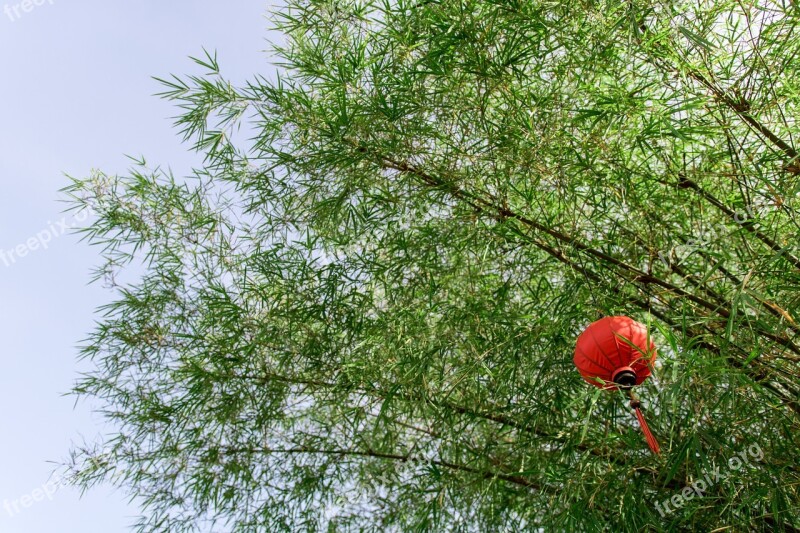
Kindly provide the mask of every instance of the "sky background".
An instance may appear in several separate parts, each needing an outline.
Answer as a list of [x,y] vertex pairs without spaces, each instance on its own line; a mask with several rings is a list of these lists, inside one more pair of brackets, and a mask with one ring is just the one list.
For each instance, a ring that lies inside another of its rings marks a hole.
[[[110,431],[89,404],[64,395],[87,364],[77,361],[77,347],[93,328],[97,307],[109,301],[114,295],[99,284],[88,285],[91,269],[100,263],[98,252],[71,234],[54,236],[46,249],[30,249],[24,258],[11,251],[43,232],[61,233],[60,220],[74,225],[73,215],[64,213],[57,190],[68,183],[65,174],[84,178],[95,168],[109,174],[124,174],[131,164],[126,155],[146,157],[149,165],[170,167],[177,176],[186,175],[201,162],[180,139],[170,119],[178,112],[171,104],[152,95],[162,89],[151,77],[202,73],[187,57],[202,57],[202,47],[217,51],[223,76],[238,84],[259,74],[272,78],[275,71],[267,51],[269,42],[281,38],[268,32],[267,13],[275,2],[189,0],[153,1],[47,0],[25,13],[20,0],[0,1],[0,253],[0,326],[0,428],[0,533],[112,533],[128,531],[138,512],[123,493],[104,486],[81,495],[71,487],[60,488],[53,496],[23,507],[21,497],[34,498],[51,477],[56,462],[66,457],[72,442],[95,439]],[[14,499],[20,512],[13,512]]]

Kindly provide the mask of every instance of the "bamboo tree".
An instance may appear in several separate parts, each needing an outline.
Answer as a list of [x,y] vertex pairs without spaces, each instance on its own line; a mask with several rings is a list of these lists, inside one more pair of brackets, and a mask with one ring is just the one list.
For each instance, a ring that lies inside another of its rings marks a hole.
[[[137,160],[127,177],[96,173],[65,188],[75,209],[90,206],[98,216],[82,236],[103,248],[104,261],[95,274],[116,292],[81,350],[95,368],[77,382],[74,394],[99,400],[115,431],[106,441],[75,448],[69,463],[83,489],[104,481],[123,487],[142,504],[141,531],[449,530],[484,531],[799,530],[800,227],[797,209],[800,167],[794,141],[800,90],[797,6],[763,1],[608,2],[291,0],[272,17],[287,43],[273,47],[277,73],[236,88],[225,79],[213,53],[194,59],[208,75],[164,78],[162,96],[177,102],[181,135],[206,157],[204,167],[185,179]],[[609,314],[627,314],[648,325],[660,351],[653,378],[638,390],[664,452],[651,456],[623,397],[588,388],[571,364],[575,338],[589,322]],[[715,471],[726,474],[689,499],[685,490]],[[136,261],[145,267],[132,283],[119,281]],[[734,456],[749,460],[742,469],[730,466]]]

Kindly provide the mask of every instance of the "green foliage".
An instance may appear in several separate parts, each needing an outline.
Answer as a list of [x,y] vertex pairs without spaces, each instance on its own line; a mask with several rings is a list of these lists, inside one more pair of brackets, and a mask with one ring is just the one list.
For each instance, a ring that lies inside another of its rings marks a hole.
[[[789,3],[725,1],[615,2],[291,0],[273,19],[287,43],[274,49],[280,70],[275,82],[260,76],[241,88],[226,82],[212,53],[195,60],[208,75],[164,80],[165,97],[177,102],[181,134],[207,157],[204,168],[183,181],[138,161],[129,177],[93,176],[66,187],[76,209],[89,204],[99,216],[83,233],[88,242],[101,245],[106,262],[96,272],[118,292],[82,351],[96,367],[75,385],[77,396],[98,398],[118,432],[106,442],[74,451],[73,464],[85,489],[102,480],[124,487],[144,504],[140,531],[420,530],[487,531],[795,530],[800,528],[798,426],[800,419],[800,285],[797,134],[800,69],[797,7]],[[651,456],[624,398],[587,387],[571,364],[576,335],[591,321],[608,314],[626,314],[648,324],[660,351],[654,377],[639,389],[650,423],[664,450],[661,457]],[[755,445],[764,455],[663,517],[656,506]],[[145,262],[140,280],[122,285],[116,276],[135,260]],[[232,140],[240,129],[254,133],[249,141]]]

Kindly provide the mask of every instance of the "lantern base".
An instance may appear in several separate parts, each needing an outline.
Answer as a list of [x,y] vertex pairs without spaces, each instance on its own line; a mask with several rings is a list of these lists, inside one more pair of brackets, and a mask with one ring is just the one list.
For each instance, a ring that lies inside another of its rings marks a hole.
[[631,367],[623,367],[616,370],[612,376],[612,380],[620,389],[625,390],[631,389],[636,383],[637,378],[636,374]]

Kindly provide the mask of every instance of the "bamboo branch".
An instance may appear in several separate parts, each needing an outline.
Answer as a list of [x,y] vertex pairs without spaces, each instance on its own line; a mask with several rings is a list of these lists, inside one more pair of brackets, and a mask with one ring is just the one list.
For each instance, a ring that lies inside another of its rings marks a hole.
[[786,248],[782,247],[772,239],[756,228],[754,223],[751,219],[743,222],[737,220],[737,214],[725,205],[710,193],[706,191],[696,182],[684,176],[681,176],[678,186],[682,188],[688,188],[694,191],[709,202],[735,222],[740,225],[763,242],[771,249],[787,259],[791,264],[800,270],[800,260],[789,252]]
[[266,449],[223,447],[222,452],[233,454],[240,453],[287,454],[304,454],[338,456],[365,457],[393,460],[406,463],[411,462],[422,464],[430,464],[455,471],[474,474],[488,480],[498,479],[530,489],[544,490],[541,485],[522,476],[501,472],[487,470],[443,460],[427,459],[404,454],[381,452],[370,449],[362,450],[336,449],[318,449],[307,447]]

